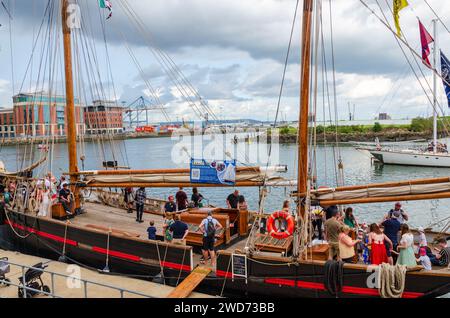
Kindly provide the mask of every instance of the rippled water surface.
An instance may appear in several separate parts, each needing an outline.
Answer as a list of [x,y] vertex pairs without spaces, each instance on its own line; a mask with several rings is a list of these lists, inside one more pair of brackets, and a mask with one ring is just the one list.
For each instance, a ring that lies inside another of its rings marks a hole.
[[[240,150],[231,143],[231,137],[214,141],[209,140],[203,141],[203,147],[196,142],[194,147],[190,142],[185,143],[186,151],[179,141],[166,138],[135,139],[123,141],[99,142],[88,143],[79,146],[79,154],[85,154],[86,158],[84,169],[99,169],[103,160],[118,160],[121,165],[128,165],[134,169],[188,167],[189,165],[181,160],[188,153],[197,158],[202,158],[201,149],[209,148],[204,153],[204,157],[221,157],[224,152],[221,147],[211,150],[211,144],[216,143],[226,145],[228,153],[237,153],[239,161],[244,162],[250,160],[254,163],[265,165],[267,158],[263,155],[268,152],[266,145],[258,147],[255,143],[239,143]],[[346,185],[352,185],[421,178],[440,177],[450,175],[450,169],[417,167],[389,166],[372,165],[369,154],[356,150],[349,146],[342,146],[339,150],[344,166],[344,177]],[[404,208],[410,215],[410,223],[414,226],[426,226],[450,215],[449,206],[450,200],[404,201]],[[338,151],[330,147],[317,146],[317,172],[319,185],[335,186],[336,182],[334,158],[338,156]],[[42,154],[35,145],[33,154],[30,153],[31,146],[1,147],[0,157],[5,163],[8,170],[13,171],[30,163],[32,156],[34,161]],[[286,177],[296,177],[296,157],[297,149],[295,145],[280,145],[273,148],[272,159],[288,166]],[[65,144],[55,144],[51,153],[52,161],[35,173],[41,175],[50,168],[56,176],[67,169],[68,165]],[[383,204],[359,205],[354,207],[359,220],[368,222],[380,220],[387,211],[392,207],[393,203],[381,203]],[[269,212],[280,208],[283,200],[287,198],[290,189],[272,187],[264,209]],[[225,198],[233,190],[229,188],[200,188],[201,193],[214,205],[225,206]],[[241,193],[245,195],[251,209],[258,209],[258,188],[241,188]],[[174,193],[177,189],[148,189],[150,196],[162,198]],[[188,196],[191,190],[187,188]]]

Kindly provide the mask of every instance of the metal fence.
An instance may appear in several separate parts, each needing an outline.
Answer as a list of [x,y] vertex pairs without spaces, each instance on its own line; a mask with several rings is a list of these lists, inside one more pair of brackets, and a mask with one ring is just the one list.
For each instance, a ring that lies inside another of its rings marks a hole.
[[[19,267],[21,270],[21,283],[15,283],[11,281],[4,279],[0,278],[0,284],[14,286],[21,290],[24,298],[28,297],[27,291],[33,293],[45,295],[55,298],[63,298],[57,295],[55,291],[55,277],[62,277],[66,279],[74,280],[78,281],[82,284],[83,292],[83,297],[88,299],[88,290],[89,286],[98,286],[110,289],[117,291],[120,296],[120,298],[124,298],[125,294],[147,298],[154,298],[153,296],[130,290],[123,288],[101,283],[74,277],[69,275],[58,273],[48,270],[41,268],[37,268],[32,266],[28,266],[12,262],[8,260],[2,260],[2,262],[10,265]],[[50,292],[40,290],[27,286],[26,277],[26,272],[30,269],[50,275],[51,279],[50,285]]]

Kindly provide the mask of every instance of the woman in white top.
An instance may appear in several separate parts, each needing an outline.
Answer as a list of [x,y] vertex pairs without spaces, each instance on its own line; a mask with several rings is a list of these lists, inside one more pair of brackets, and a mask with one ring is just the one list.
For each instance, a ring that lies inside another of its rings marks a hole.
[[44,189],[40,191],[40,197],[38,198],[40,203],[38,216],[47,217],[51,217],[50,209],[51,205],[51,193],[48,187],[44,185]]
[[417,266],[416,259],[414,252],[414,237],[409,228],[408,224],[402,224],[401,229],[401,239],[398,248],[400,252],[397,262],[397,264],[409,266]]

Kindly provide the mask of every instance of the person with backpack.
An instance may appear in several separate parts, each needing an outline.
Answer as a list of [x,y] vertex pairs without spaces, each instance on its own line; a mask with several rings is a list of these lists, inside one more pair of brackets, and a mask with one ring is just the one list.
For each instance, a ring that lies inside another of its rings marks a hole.
[[203,260],[204,261],[200,263],[205,263],[208,259],[208,255],[211,259],[211,266],[214,267],[215,265],[215,253],[214,248],[216,232],[224,227],[216,220],[216,219],[212,217],[212,213],[210,210],[208,213],[208,217],[202,220],[199,228],[203,235],[203,247],[202,245]]

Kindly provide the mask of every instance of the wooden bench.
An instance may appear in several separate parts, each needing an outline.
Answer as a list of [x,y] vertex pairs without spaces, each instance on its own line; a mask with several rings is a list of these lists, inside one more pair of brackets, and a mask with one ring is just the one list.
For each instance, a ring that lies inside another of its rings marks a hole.
[[60,220],[67,219],[68,217],[68,215],[64,209],[63,205],[60,203],[56,203],[51,206],[51,208],[52,218]]
[[286,255],[292,248],[293,237],[291,236],[285,239],[278,239],[274,238],[269,234],[257,234],[255,242],[255,246],[258,250],[271,252],[282,253]]

